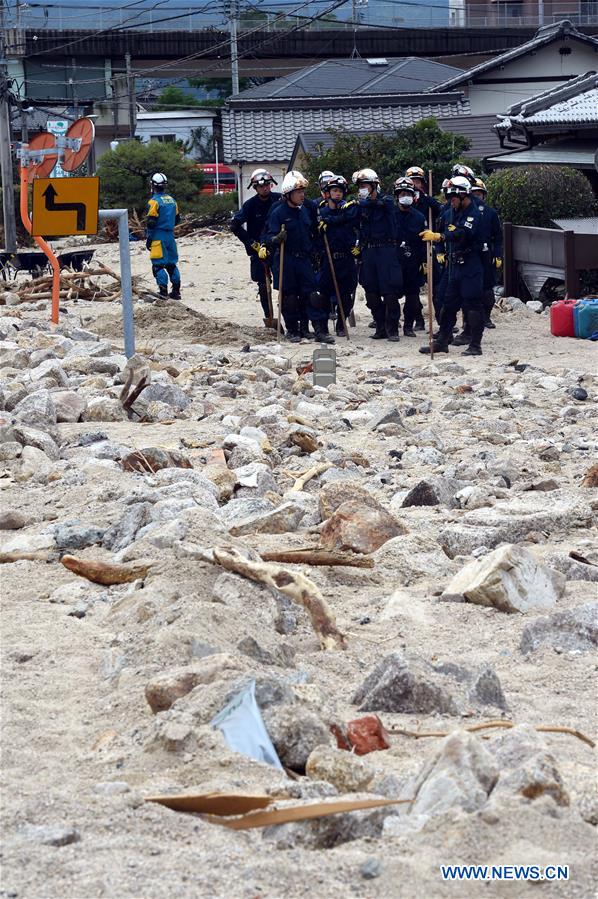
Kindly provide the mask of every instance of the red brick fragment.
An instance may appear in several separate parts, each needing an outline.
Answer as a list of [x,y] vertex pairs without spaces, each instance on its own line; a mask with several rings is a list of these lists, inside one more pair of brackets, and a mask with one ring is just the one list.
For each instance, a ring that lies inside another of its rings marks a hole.
[[374,751],[384,750],[390,748],[390,738],[381,721],[377,715],[368,715],[361,718],[350,721],[347,725],[347,737],[356,755],[364,755]]

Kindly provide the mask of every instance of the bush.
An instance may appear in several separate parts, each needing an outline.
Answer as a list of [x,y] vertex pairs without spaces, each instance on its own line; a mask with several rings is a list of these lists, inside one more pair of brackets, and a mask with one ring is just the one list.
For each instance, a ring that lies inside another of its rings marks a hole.
[[[329,150],[308,156],[304,173],[310,182],[310,193],[317,195],[317,178],[320,171],[327,169],[344,176],[350,181],[353,172],[360,168],[371,167],[376,170],[384,190],[391,192],[394,181],[411,165],[420,165],[426,172],[432,168],[435,194],[439,191],[444,178],[449,177],[452,165],[463,160],[464,155],[470,146],[470,141],[462,136],[445,133],[439,127],[436,119],[431,118],[420,121],[413,125],[397,129],[389,135],[372,134],[356,135],[342,129],[331,129],[330,133],[334,135],[334,144]],[[476,160],[467,160],[468,164],[475,168]]]
[[198,193],[203,181],[203,174],[191,160],[186,159],[176,147],[167,143],[153,142],[146,144],[136,141],[129,141],[120,144],[115,151],[106,152],[100,159],[98,165],[98,173],[100,180],[101,201],[103,208],[126,208],[144,216],[150,193],[150,176],[156,172],[162,172],[167,176],[170,191],[177,201],[181,212],[193,211],[198,201]]
[[527,168],[517,167],[502,169],[491,174],[486,182],[488,189],[488,203],[497,209],[503,221],[513,224],[540,227],[555,227],[552,223],[553,218],[566,217],[576,218],[595,215],[598,210],[598,205],[589,182],[581,172],[569,166],[557,166],[539,165]]

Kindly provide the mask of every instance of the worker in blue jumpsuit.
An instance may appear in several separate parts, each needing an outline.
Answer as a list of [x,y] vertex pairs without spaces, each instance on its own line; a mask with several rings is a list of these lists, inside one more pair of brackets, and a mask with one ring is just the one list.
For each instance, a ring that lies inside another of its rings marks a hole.
[[394,185],[395,205],[395,215],[397,248],[402,271],[405,300],[403,314],[403,332],[405,336],[415,336],[414,326],[417,319],[424,317],[420,300],[420,288],[424,282],[426,271],[426,246],[419,234],[426,228],[426,218],[413,206],[416,192],[413,181],[406,176],[396,180]]
[[365,291],[366,303],[372,314],[376,327],[372,339],[386,339],[395,343],[399,340],[398,330],[400,319],[399,297],[403,294],[403,279],[396,246],[395,208],[393,198],[380,192],[380,183],[375,170],[365,168],[355,172],[352,179],[358,188],[361,261],[359,279]]
[[[483,284],[482,247],[483,243],[481,214],[471,197],[471,186],[467,178],[458,176],[452,179],[445,191],[452,205],[453,218],[446,228],[444,236],[448,267],[448,276],[443,306],[441,311],[439,332],[432,347],[435,353],[448,352],[459,310],[463,310],[470,332],[470,342],[463,355],[482,355],[481,343],[484,327],[484,320],[482,300]],[[427,241],[439,241],[443,236],[426,228],[420,236]],[[420,347],[420,353],[430,353],[430,347]]]
[[[415,188],[414,208],[424,216],[427,228],[430,221],[433,229],[435,228],[439,217],[442,211],[442,206],[436,198],[427,193],[426,179],[424,170],[419,166],[411,166],[405,171],[405,176],[411,179]],[[438,261],[436,254],[433,254],[433,286],[440,282],[443,272],[442,266]],[[426,330],[421,309],[415,321],[415,330]]]
[[[317,202],[305,199],[305,189],[308,183],[300,172],[293,170],[285,175],[281,186],[282,200],[270,210],[258,256],[263,260],[272,259],[272,269],[275,287],[283,292],[281,309],[287,332],[287,339],[294,343],[313,336],[309,330],[309,319],[313,324],[316,340],[323,343],[334,343],[334,338],[328,333],[329,298],[319,295],[314,259],[316,251],[317,215]],[[285,247],[282,283],[280,277],[280,250],[283,243]]]
[[271,174],[266,169],[257,169],[251,174],[248,188],[255,188],[255,195],[249,198],[233,216],[230,227],[231,231],[243,244],[250,259],[250,276],[252,281],[257,284],[259,299],[264,315],[264,325],[271,326],[268,287],[267,281],[271,279],[269,268],[258,256],[261,240],[267,217],[271,209],[280,200],[281,195],[271,189],[277,183]]
[[168,284],[170,278],[171,288],[170,298],[181,299],[180,289],[181,281],[178,266],[178,253],[174,233],[175,226],[180,220],[178,205],[175,200],[167,191],[167,177],[162,173],[155,173],[151,179],[152,196],[148,202],[146,217],[146,247],[149,251],[153,274],[157,282],[159,291],[161,297],[168,297]]
[[[349,318],[353,308],[357,279],[356,257],[360,254],[357,246],[358,232],[359,209],[355,200],[346,200],[348,186],[346,179],[342,176],[332,175],[327,181],[328,200],[318,207],[320,235],[326,235],[331,254],[345,320]],[[325,248],[319,271],[319,292],[324,297],[336,297],[335,287],[327,254]],[[336,332],[338,336],[345,336],[342,318],[339,312],[336,321]]]

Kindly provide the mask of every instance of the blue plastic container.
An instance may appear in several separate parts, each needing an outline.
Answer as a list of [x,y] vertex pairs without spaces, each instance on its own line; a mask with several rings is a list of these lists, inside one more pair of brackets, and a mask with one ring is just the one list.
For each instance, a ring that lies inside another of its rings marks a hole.
[[598,331],[598,298],[584,298],[576,303],[573,311],[574,327],[574,332],[576,337],[589,340],[594,332]]

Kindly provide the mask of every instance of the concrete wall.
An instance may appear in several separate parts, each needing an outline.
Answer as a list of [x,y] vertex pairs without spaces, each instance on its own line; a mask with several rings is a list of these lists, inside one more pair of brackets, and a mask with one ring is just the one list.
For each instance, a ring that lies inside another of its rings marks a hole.
[[[463,85],[470,102],[472,115],[485,115],[495,113],[505,113],[510,106],[551,88],[559,86],[571,78],[598,68],[598,54],[592,47],[573,40],[557,42],[542,48],[533,54],[529,54],[506,64],[503,68],[495,69],[476,77],[473,85]],[[562,48],[571,52],[563,54],[559,52]]]
[[145,143],[156,139],[160,136],[174,135],[176,139],[184,142],[189,141],[194,130],[198,128],[206,128],[211,135],[213,128],[214,113],[209,111],[204,112],[183,113],[138,113],[135,136]]

